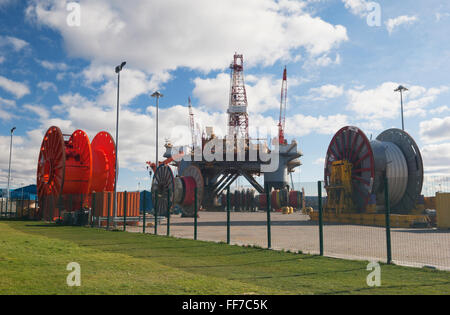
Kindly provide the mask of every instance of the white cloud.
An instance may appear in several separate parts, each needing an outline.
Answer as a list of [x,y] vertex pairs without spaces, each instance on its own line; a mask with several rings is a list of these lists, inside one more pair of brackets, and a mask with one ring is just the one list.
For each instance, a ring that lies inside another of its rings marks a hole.
[[8,121],[14,117],[15,117],[13,114],[14,110],[16,107],[16,102],[13,100],[3,99],[5,98],[0,97],[0,120]]
[[335,98],[342,96],[344,93],[344,89],[342,85],[341,86],[331,85],[333,84],[328,84],[317,88],[311,88],[309,91],[311,95],[310,97],[315,100],[323,100]]
[[[33,130],[25,134],[25,136],[21,136],[15,135],[13,141],[14,147],[12,152],[11,179],[11,185],[14,189],[23,185],[21,184],[35,184],[36,173],[37,157],[44,133],[44,130]],[[5,187],[6,185],[8,172],[9,154],[0,154],[0,186]],[[9,153],[10,137],[9,136],[0,136],[0,151]]]
[[[281,81],[282,74],[280,71],[280,78],[275,78],[271,75],[249,75],[245,76],[245,81],[248,103],[248,113],[263,113],[272,109],[278,109],[280,105]],[[230,75],[225,73],[220,73],[214,78],[209,78],[203,79],[198,77],[193,81],[195,86],[192,94],[200,100],[198,106],[209,111],[214,110],[226,111],[229,104],[229,97]],[[299,86],[303,81],[295,77],[288,77],[288,87]],[[288,98],[288,108],[291,101]]]
[[351,13],[360,17],[364,17],[367,15],[368,11],[368,3],[372,2],[371,1],[363,0],[342,0],[345,6]]
[[30,91],[27,85],[23,83],[13,81],[6,78],[2,76],[0,76],[0,88],[1,88],[10,93],[16,96],[16,98],[21,98],[26,95],[30,93]]
[[229,93],[230,75],[225,73],[220,73],[214,78],[209,78],[203,79],[198,77],[193,80],[195,86],[193,91],[193,95],[198,98],[201,106],[208,110],[226,110],[229,104]]
[[450,13],[446,12],[444,13],[439,12],[435,13],[436,22],[439,22],[445,18],[446,18],[450,17]]
[[27,110],[39,116],[40,119],[46,119],[49,117],[49,113],[45,108],[43,105],[37,105],[25,104],[23,107]]
[[0,36],[0,47],[6,46],[10,46],[14,49],[13,50],[17,52],[23,49],[29,45],[28,42],[18,38],[10,36]]
[[421,152],[424,162],[425,172],[429,174],[438,175],[446,175],[450,174],[450,143],[444,143],[440,144],[433,144],[427,145],[422,148]]
[[317,117],[311,116],[306,116],[301,114],[297,114],[297,115],[286,118],[286,134],[299,137],[314,133],[326,135],[333,135],[343,126],[349,125],[349,121],[347,116],[341,114],[326,116],[321,115]]
[[4,56],[0,56],[0,64],[4,63],[5,59],[6,60]]
[[44,60],[36,60],[40,65],[46,69],[51,70],[65,71],[69,68],[67,64],[64,63],[52,62]]
[[92,61],[114,65],[121,60],[129,61],[130,67],[152,73],[184,67],[206,71],[225,68],[229,63],[232,55],[236,50],[244,54],[250,65],[261,64],[270,65],[279,60],[295,58],[302,54],[303,48],[309,55],[316,56],[321,55],[330,51],[348,39],[346,28],[340,25],[333,25],[302,11],[303,4],[292,0],[285,0],[278,2],[274,0],[232,0],[219,2],[207,0],[185,1],[166,0],[144,1],[134,1],[132,5],[120,0],[110,1],[103,0],[93,1],[80,0],[82,11],[81,27],[70,28],[66,23],[67,13],[64,1],[53,0],[44,2],[33,1],[27,9],[27,18],[58,30],[63,35],[68,53],[72,56],[81,57]]
[[[121,73],[120,100],[120,105],[128,105],[133,99],[142,94],[149,94],[160,88],[162,84],[170,80],[172,76],[166,72],[154,74],[150,76],[139,70],[129,68],[125,68]],[[101,92],[97,98],[97,104],[104,106],[116,106],[117,98],[117,74],[115,73],[113,68],[103,65],[94,65],[92,64],[82,72],[85,82],[88,86],[92,86],[98,83],[102,84],[100,88]]]
[[[399,94],[394,92],[399,84],[392,82],[386,82],[373,89],[364,90],[356,89],[350,89],[347,93],[349,104],[345,108],[357,114],[356,118],[365,119],[383,119],[388,118],[392,119],[400,116],[400,103]],[[409,90],[403,94],[404,98],[404,113],[405,117],[422,116],[426,114],[427,107],[434,102],[439,95],[450,90],[445,86],[427,89],[421,86],[408,86]]]
[[45,81],[41,81],[43,82],[39,82],[37,85],[39,88],[45,91],[52,90],[56,92],[57,90],[57,88],[55,84],[51,82]]
[[421,122],[420,125],[420,133],[421,137],[424,142],[431,143],[443,141],[450,141],[450,116],[442,118],[434,118],[430,120]]
[[406,24],[413,24],[413,23],[418,21],[418,20],[417,16],[409,16],[403,15],[405,16],[401,16],[394,18],[390,19],[386,22],[386,26],[389,33],[390,35],[394,30],[394,29],[401,25]]
[[5,99],[1,97],[0,98],[0,103],[1,107],[6,108],[12,108],[16,106],[16,102],[13,100]]
[[320,157],[316,159],[313,163],[314,165],[318,165],[322,166],[325,165],[325,159],[324,157]]
[[431,110],[430,109],[430,114],[434,114],[432,115],[438,114],[442,114],[442,113],[450,111],[450,107],[446,106],[441,106],[436,108],[435,108]]

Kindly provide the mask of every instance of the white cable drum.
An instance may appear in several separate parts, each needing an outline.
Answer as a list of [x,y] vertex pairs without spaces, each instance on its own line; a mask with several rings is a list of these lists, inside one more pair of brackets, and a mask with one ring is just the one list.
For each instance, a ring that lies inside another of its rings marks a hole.
[[174,196],[174,203],[176,204],[180,204],[183,199],[183,185],[182,181],[180,177],[176,177],[174,181],[174,189],[175,187]]
[[389,181],[389,191],[390,201],[392,205],[398,204],[403,197],[406,191],[408,182],[408,168],[406,160],[402,152],[398,146],[393,143],[389,142],[383,142],[386,148],[386,175]]

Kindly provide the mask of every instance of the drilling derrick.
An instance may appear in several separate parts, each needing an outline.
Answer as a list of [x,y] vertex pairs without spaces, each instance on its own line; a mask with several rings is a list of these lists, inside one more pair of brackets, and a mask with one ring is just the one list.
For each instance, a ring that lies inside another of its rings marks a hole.
[[229,107],[227,112],[229,116],[228,127],[229,127],[228,136],[230,138],[234,138],[249,139],[248,130],[248,119],[247,106],[248,108],[247,98],[244,80],[243,67],[243,55],[234,54],[234,62],[230,66],[231,71],[230,94]]

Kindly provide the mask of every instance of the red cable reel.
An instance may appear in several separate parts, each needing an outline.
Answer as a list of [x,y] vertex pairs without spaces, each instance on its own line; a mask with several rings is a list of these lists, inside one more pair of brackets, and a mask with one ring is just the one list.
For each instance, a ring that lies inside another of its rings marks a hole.
[[39,201],[40,216],[46,220],[54,220],[60,216],[60,210],[71,211],[79,210],[83,206],[89,205],[90,201],[88,197],[92,192],[113,191],[115,182],[115,146],[114,141],[108,133],[102,132],[97,135],[91,144],[87,135],[83,130],[77,130],[71,135],[63,135],[60,128],[53,126],[48,129],[42,142],[37,167],[37,189]]

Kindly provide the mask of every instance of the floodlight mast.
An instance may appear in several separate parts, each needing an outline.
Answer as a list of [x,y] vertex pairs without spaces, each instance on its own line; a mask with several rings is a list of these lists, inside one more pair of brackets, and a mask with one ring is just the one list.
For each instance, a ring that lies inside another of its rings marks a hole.
[[402,126],[402,130],[405,131],[404,122],[403,104],[403,92],[410,91],[407,88],[401,85],[396,89],[395,88],[394,92],[400,92],[401,100],[401,114]]
[[11,167],[12,153],[13,135],[13,134],[16,129],[16,127],[13,127],[10,132],[10,147],[9,166],[8,175],[7,194],[7,208],[10,197],[10,190],[11,172]]
[[115,72],[116,72],[118,76],[117,87],[117,105],[116,122],[116,126],[115,149],[115,164],[116,168],[115,177],[114,187],[113,216],[113,225],[115,229],[117,226],[116,218],[117,216],[117,191],[118,173],[119,169],[118,164],[118,145],[119,141],[118,137],[119,129],[119,115],[120,105],[119,101],[120,93],[120,73],[123,69],[126,64],[125,60],[124,62],[123,62],[115,68]]

